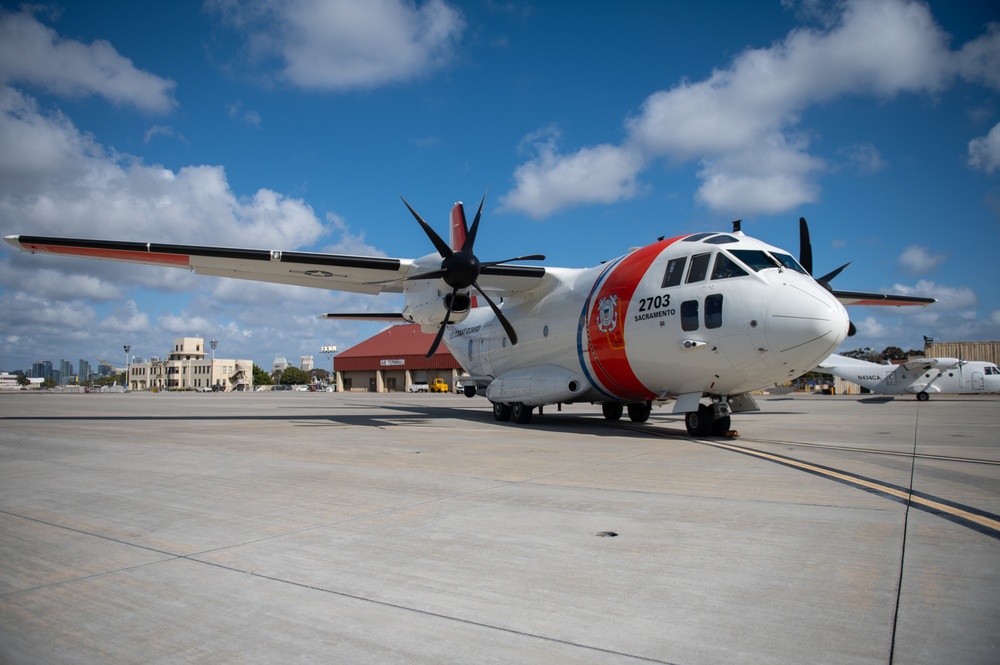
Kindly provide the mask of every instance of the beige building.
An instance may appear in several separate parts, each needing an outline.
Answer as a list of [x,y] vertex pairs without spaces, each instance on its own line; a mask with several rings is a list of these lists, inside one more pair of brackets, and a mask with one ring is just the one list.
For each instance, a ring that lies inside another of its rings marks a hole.
[[174,349],[165,360],[154,358],[148,362],[132,363],[129,367],[129,387],[133,390],[155,390],[250,391],[253,387],[252,360],[219,359],[208,357],[203,338],[185,338],[174,339]]

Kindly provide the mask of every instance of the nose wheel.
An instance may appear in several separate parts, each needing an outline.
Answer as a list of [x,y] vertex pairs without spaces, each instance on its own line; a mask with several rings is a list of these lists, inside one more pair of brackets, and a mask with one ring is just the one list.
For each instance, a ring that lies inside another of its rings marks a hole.
[[696,437],[721,436],[731,429],[731,417],[726,415],[719,418],[715,418],[715,409],[710,405],[701,404],[697,411],[687,412],[685,416],[685,425],[689,434]]

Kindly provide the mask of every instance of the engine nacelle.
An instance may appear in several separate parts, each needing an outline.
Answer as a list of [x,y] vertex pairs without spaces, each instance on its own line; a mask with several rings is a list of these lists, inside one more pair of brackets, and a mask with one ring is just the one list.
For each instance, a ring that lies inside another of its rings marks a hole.
[[463,321],[469,314],[471,307],[471,298],[468,293],[459,292],[453,296],[451,292],[442,293],[437,288],[429,288],[416,291],[407,291],[402,315],[404,319],[421,325],[424,332],[436,333],[447,313],[449,300],[453,302],[451,314],[449,318],[450,323],[457,323]]
[[520,402],[528,406],[535,406],[572,401],[586,391],[589,386],[583,378],[573,371],[553,365],[544,365],[502,374],[489,383],[485,394],[490,401],[507,403]]

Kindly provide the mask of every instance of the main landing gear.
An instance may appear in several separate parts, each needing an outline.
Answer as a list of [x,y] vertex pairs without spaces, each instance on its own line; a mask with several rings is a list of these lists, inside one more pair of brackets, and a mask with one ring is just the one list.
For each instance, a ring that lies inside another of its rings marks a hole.
[[716,418],[717,407],[713,405],[700,404],[697,411],[687,412],[685,416],[685,425],[689,434],[696,437],[717,436],[722,436],[730,431],[731,419],[728,413],[728,405],[723,406],[720,402],[721,409],[726,414]]
[[605,418],[610,421],[616,421],[621,418],[626,409],[631,421],[639,423],[646,422],[650,416],[651,410],[651,402],[640,402],[630,403],[626,405],[618,402],[606,402],[602,404],[602,411]]
[[495,420],[502,422],[513,420],[516,424],[526,424],[530,422],[532,417],[533,407],[517,402],[510,404],[499,402],[493,402],[493,411]]

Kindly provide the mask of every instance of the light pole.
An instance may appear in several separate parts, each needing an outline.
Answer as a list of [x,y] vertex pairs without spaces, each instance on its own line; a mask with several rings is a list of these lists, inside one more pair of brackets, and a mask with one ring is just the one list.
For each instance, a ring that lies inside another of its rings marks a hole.
[[215,378],[214,371],[215,373],[214,357],[215,351],[218,344],[218,340],[210,340],[210,344],[212,352],[211,361],[212,359],[210,374],[209,382],[213,390],[215,385]]
[[334,362],[333,357],[338,348],[334,345],[329,345],[321,347],[321,352],[326,355],[331,361],[331,371],[330,380],[334,381],[334,386],[336,386],[336,381],[334,367]]
[[130,364],[129,359],[129,354],[131,349],[131,345],[125,345],[123,346],[126,356],[126,365],[125,378],[123,382],[123,390],[127,391],[130,379],[129,372],[129,368]]

